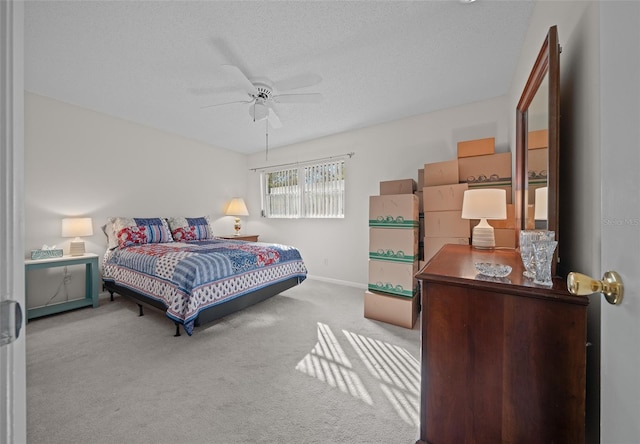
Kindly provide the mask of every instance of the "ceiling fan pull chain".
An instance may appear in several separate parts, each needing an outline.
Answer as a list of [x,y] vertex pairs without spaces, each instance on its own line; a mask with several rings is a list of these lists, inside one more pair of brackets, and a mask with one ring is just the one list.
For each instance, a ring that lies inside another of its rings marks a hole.
[[265,156],[265,160],[268,160],[268,136],[269,118],[265,119],[266,125],[266,130],[265,134],[266,138],[266,145]]

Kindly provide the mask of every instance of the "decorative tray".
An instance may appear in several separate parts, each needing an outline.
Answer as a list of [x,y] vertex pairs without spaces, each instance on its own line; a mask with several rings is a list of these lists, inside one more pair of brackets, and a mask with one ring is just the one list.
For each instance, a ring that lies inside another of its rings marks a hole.
[[482,262],[480,263],[476,263],[474,264],[477,271],[482,275],[492,277],[505,277],[509,275],[512,271],[512,267],[508,265]]

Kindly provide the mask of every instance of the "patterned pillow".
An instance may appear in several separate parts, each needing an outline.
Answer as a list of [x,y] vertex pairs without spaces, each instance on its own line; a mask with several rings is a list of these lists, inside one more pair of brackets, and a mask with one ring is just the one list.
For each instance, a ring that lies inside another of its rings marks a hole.
[[106,224],[102,226],[102,230],[107,237],[108,247],[109,250],[112,250],[118,247],[118,239],[116,235],[114,227],[114,223],[116,218],[108,218]]
[[192,218],[177,217],[168,219],[169,226],[174,240],[179,241],[199,240],[212,239],[214,236],[212,227],[209,216]]
[[115,218],[114,229],[118,242],[119,247],[125,247],[136,244],[173,242],[173,240],[166,219],[162,218]]

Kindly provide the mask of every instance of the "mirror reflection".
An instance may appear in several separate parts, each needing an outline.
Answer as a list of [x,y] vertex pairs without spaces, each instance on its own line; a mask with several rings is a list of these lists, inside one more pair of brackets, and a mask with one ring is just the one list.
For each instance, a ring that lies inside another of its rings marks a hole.
[[548,229],[547,215],[548,211],[547,205],[548,183],[548,157],[549,133],[548,129],[549,115],[549,105],[548,76],[546,73],[527,110],[527,122],[528,132],[526,142],[527,161],[526,200],[525,206],[526,216],[526,229]]
[[[518,230],[544,229],[554,232],[556,241],[560,242],[558,229],[559,157],[559,134],[560,98],[559,92],[560,76],[560,47],[558,43],[557,26],[551,26],[535,62],[516,108],[516,142],[515,183],[516,191],[514,195]],[[554,274],[557,260],[558,245],[552,265]]]

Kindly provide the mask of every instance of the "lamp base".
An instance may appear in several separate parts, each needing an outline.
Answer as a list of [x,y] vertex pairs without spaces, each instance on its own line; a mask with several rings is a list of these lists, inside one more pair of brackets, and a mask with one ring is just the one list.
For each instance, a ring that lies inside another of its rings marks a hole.
[[495,243],[494,228],[487,223],[486,219],[481,219],[480,223],[474,227],[472,235],[472,246],[477,249],[495,249]]
[[70,246],[70,255],[73,256],[81,256],[85,254],[85,245],[84,241],[71,241]]
[[234,223],[234,225],[235,235],[238,236],[240,235],[241,227],[241,223],[240,218],[236,217]]

